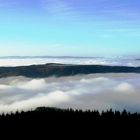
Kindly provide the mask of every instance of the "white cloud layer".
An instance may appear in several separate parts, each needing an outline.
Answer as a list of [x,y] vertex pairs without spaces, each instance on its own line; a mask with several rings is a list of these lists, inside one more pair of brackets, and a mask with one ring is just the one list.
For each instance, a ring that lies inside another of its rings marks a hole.
[[1,57],[0,60],[0,66],[24,66],[36,64],[56,63],[67,64],[77,64],[88,65],[86,64],[93,65],[101,65],[118,66],[140,66],[140,61],[139,57],[123,57],[119,56],[121,57]]
[[57,78],[53,77],[42,79],[33,79],[22,77],[18,77],[0,78],[0,112],[9,112],[19,110],[24,110],[33,109],[40,106],[46,106],[63,108],[86,109],[93,109],[104,110],[112,108],[117,110],[121,110],[126,109],[129,111],[133,112],[137,111],[140,112],[140,75],[136,74],[93,74],[89,75],[79,75],[71,77],[65,77]]

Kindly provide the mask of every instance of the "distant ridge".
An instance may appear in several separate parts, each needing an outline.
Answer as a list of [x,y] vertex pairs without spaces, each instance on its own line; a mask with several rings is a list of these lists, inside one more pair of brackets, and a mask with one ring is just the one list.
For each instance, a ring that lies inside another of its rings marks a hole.
[[15,76],[23,76],[33,78],[40,78],[54,76],[58,77],[63,76],[70,76],[80,74],[86,74],[103,73],[140,73],[140,67],[136,67],[118,66],[112,66],[94,65],[77,65],[67,64],[51,63],[47,63],[49,64],[39,65],[22,66],[12,67],[0,67],[0,78],[4,77]]

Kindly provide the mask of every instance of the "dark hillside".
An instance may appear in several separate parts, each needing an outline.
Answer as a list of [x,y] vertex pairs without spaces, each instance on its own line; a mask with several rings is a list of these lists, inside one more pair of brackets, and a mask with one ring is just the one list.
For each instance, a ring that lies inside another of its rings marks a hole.
[[103,73],[140,73],[140,67],[134,67],[116,66],[111,66],[93,65],[71,65],[57,64],[49,63],[51,64],[39,65],[24,66],[14,67],[0,67],[0,78],[4,77],[15,76],[22,76],[34,78],[40,78],[52,76],[60,77],[61,76],[70,76],[80,74],[86,74]]

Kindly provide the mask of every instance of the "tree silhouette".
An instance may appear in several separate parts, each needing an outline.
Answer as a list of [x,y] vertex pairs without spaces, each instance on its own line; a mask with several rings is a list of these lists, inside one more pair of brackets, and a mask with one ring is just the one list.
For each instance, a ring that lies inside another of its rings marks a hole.
[[38,107],[37,109],[28,111],[27,112],[23,111],[18,111],[14,113],[11,112],[11,114],[6,114],[2,113],[0,116],[0,129],[7,128],[11,128],[15,127],[19,129],[24,128],[32,128],[30,129],[39,128],[43,126],[50,128],[49,127],[55,126],[58,130],[60,126],[67,127],[65,126],[74,127],[80,128],[84,127],[88,127],[90,126],[93,130],[94,128],[103,127],[105,130],[107,126],[108,127],[112,128],[112,126],[118,126],[120,127],[129,125],[129,127],[132,126],[134,127],[134,125],[139,126],[140,122],[140,114],[138,113],[132,113],[128,112],[125,110],[122,112],[118,111],[114,111],[111,109],[106,111],[102,111],[100,114],[97,110],[92,111],[90,110],[84,111],[80,110],[64,109],[53,108],[43,107]]

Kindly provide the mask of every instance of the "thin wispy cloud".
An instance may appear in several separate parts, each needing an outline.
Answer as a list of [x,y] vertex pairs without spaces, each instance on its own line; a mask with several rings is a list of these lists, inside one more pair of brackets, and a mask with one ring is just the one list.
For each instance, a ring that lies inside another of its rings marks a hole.
[[66,2],[68,1],[62,0],[43,0],[41,1],[43,9],[44,9],[49,13],[47,14],[51,14],[53,16],[71,16],[75,13],[74,12],[73,10],[74,10],[72,6],[68,3]]
[[0,0],[0,8],[13,8],[17,6],[18,6],[19,2],[15,0]]
[[[15,42],[19,42],[21,44],[39,44],[34,47],[24,46],[24,51],[20,51],[21,47],[17,47],[11,51],[12,55],[24,55],[28,54],[33,55],[44,55],[44,53],[52,55],[58,55],[58,51],[52,51],[48,46],[40,45],[41,43],[46,44],[57,44],[62,43],[65,47],[59,51],[63,55],[72,55],[74,54],[79,55],[83,54],[84,55],[92,56],[97,54],[104,55],[116,54],[117,55],[126,55],[132,53],[137,55],[140,42],[139,43],[140,21],[140,11],[139,4],[140,6],[140,1],[136,0],[131,1],[127,0],[123,1],[119,0],[68,0],[0,0],[0,20],[1,18],[0,27],[0,40],[6,42],[4,46],[1,50],[7,51],[9,47],[5,47],[7,42],[11,42],[11,40]],[[0,53],[1,55],[6,54],[1,51]],[[40,54],[40,50],[49,50],[47,51],[42,51]],[[135,49],[131,47],[135,45]],[[39,50],[37,54],[36,47],[38,51]],[[103,51],[105,50],[111,50],[109,51]],[[19,51],[12,51],[17,50]]]
[[140,20],[136,17],[139,17],[139,7],[137,6],[139,3],[138,1],[134,1],[133,4],[130,2],[125,2],[114,0],[115,1],[110,0],[92,1],[88,0],[90,1],[83,1],[78,5],[79,4],[75,5],[76,8],[80,15],[80,11],[83,16],[86,15],[88,19],[89,18],[94,21],[95,19],[98,20],[109,20],[117,22],[118,21],[122,21],[122,22],[126,20],[128,21],[135,20]]

